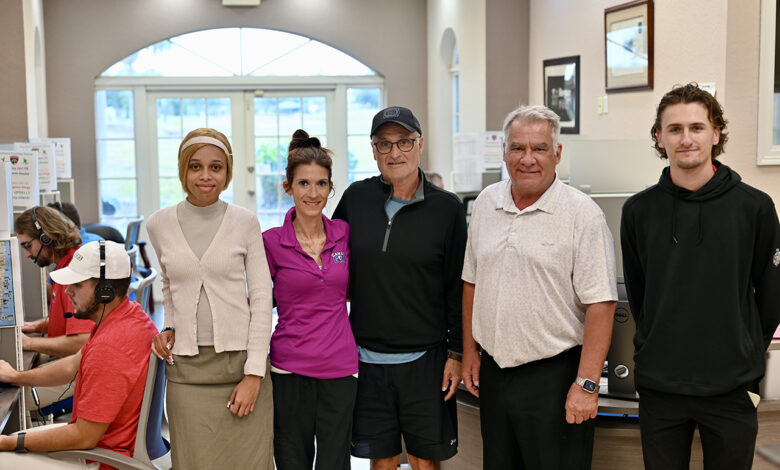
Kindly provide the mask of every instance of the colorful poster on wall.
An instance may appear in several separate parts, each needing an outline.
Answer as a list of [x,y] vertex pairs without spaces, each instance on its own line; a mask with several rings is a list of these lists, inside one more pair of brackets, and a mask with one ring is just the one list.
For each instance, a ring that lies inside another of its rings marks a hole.
[[38,166],[39,188],[40,191],[48,192],[57,190],[57,180],[55,146],[53,143],[34,142],[28,142],[24,143],[15,143],[15,149],[20,150],[28,150],[38,152]]
[[40,196],[38,182],[38,160],[36,152],[24,150],[0,150],[0,162],[11,162],[11,181],[13,205],[15,209],[25,210],[34,206],[39,205]]
[[[17,243],[12,243],[13,239],[4,239],[0,241],[0,277],[2,277],[2,296],[0,299],[0,327],[7,326],[14,326],[17,324],[16,305],[15,301],[18,296],[15,290],[15,265],[13,257],[14,252],[18,253],[16,247]],[[19,271],[17,266],[16,271]]]
[[55,146],[57,179],[68,179],[72,178],[71,165],[71,138],[67,137],[61,138],[43,138],[30,140],[33,142],[42,142],[53,143]]

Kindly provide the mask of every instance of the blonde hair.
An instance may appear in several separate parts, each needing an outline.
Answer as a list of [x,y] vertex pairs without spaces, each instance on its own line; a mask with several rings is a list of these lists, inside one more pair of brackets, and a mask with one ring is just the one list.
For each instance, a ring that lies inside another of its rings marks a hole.
[[178,169],[180,182],[185,193],[188,193],[186,182],[187,173],[192,156],[200,149],[207,145],[212,145],[212,144],[200,142],[196,143],[190,143],[189,141],[198,137],[203,137],[215,139],[223,145],[224,149],[214,144],[214,146],[221,149],[226,157],[226,177],[225,186],[223,190],[227,188],[232,178],[233,161],[232,148],[226,136],[217,130],[209,128],[198,128],[189,132],[182,141],[179,148],[178,157]]
[[[14,224],[14,231],[18,234],[24,234],[32,238],[39,239],[42,233],[52,240],[51,248],[55,252],[59,254],[67,252],[70,248],[78,248],[81,244],[81,239],[79,230],[72,221],[57,210],[46,207],[37,206],[23,212],[16,220]],[[41,229],[40,232],[35,224],[36,220]]]

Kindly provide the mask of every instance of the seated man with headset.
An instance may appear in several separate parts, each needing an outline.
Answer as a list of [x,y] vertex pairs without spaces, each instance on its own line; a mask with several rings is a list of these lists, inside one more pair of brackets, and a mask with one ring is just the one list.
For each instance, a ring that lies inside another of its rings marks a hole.
[[[24,255],[34,263],[42,268],[54,264],[58,270],[66,267],[81,244],[80,232],[73,223],[61,213],[54,209],[36,206],[23,212],[15,221],[14,228]],[[22,333],[40,333],[41,337],[22,336],[22,348],[55,357],[64,357],[76,353],[86,341],[93,326],[89,321],[71,318],[72,306],[70,301],[64,293],[64,287],[54,282],[48,318],[26,323],[22,328]]]
[[[13,225],[24,255],[41,268],[54,264],[58,270],[68,266],[74,254],[81,244],[81,240],[78,229],[70,220],[57,210],[47,207],[34,207],[21,213]],[[76,318],[72,316],[73,308],[70,300],[65,293],[65,287],[54,282],[52,288],[48,316],[36,321],[25,323],[22,327],[22,349],[41,353],[40,363],[45,363],[52,359],[69,356],[78,352],[87,340],[94,325],[91,321]],[[37,394],[33,394],[30,387],[25,388],[25,400],[27,411],[34,416],[36,408],[44,408],[55,402],[72,397],[72,389],[65,386],[37,388]],[[39,333],[41,336],[29,336],[30,333]]]
[[[123,246],[109,241],[89,242],[75,252],[69,266],[50,273],[54,282],[66,286],[65,292],[72,300],[74,317],[88,320],[96,325],[81,351],[44,367],[18,373],[6,361],[0,361],[0,381],[29,386],[47,386],[75,382],[72,420],[67,424],[43,426],[28,434],[21,433],[11,436],[0,436],[0,451],[15,451],[19,453],[100,447],[132,456],[152,341],[158,331],[140,305],[127,299],[127,292],[130,282],[130,260]],[[0,453],[0,468],[86,468],[83,460],[64,461],[51,459],[44,454],[21,455]]]

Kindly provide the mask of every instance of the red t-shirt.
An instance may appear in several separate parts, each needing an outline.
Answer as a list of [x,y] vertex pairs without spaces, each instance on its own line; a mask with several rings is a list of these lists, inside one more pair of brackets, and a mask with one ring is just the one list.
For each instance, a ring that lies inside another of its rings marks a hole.
[[[65,293],[65,286],[56,283],[52,281],[52,295],[49,310],[49,322],[47,336],[54,337],[84,333],[90,333],[95,325],[92,321],[73,318],[65,318],[64,313],[73,311],[71,300]],[[60,269],[68,266],[77,248],[71,248],[60,260],[55,269]]]
[[[131,456],[133,452],[141,404],[145,385],[152,340],[157,333],[157,328],[138,303],[125,299],[116,309],[109,314],[95,330],[81,350],[81,359],[74,391],[72,424],[79,418],[95,422],[111,424],[96,446]],[[110,469],[108,465],[101,465],[101,469]]]

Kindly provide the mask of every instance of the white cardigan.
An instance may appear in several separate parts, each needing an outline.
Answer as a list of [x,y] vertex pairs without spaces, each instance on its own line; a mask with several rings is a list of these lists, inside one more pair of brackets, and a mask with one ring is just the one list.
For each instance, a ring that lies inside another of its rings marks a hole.
[[264,376],[271,334],[272,312],[272,285],[259,223],[255,214],[244,208],[229,204],[217,233],[202,257],[198,259],[189,247],[177,219],[176,205],[156,211],[147,221],[147,231],[160,263],[163,285],[164,326],[175,328],[175,342],[172,350],[174,354],[187,356],[198,355],[196,311],[202,285],[206,291],[213,317],[214,347],[217,352],[247,350],[247,358],[243,373]]

